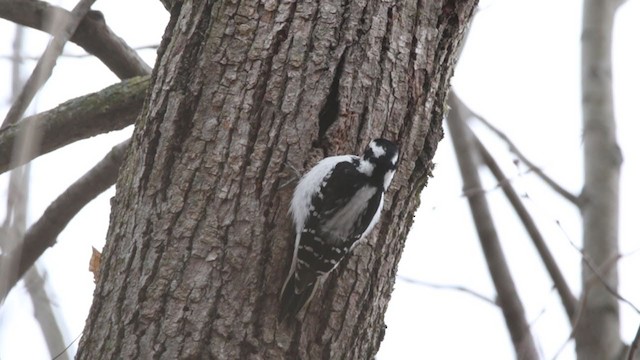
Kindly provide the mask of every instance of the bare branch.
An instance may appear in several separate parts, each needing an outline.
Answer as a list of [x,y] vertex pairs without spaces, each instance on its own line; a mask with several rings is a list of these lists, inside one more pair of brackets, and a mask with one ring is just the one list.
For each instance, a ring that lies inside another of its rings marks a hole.
[[[582,250],[583,258],[583,263],[586,264],[593,274],[593,275],[609,294],[613,295],[616,299],[626,304],[632,308],[636,313],[640,314],[640,309],[631,302],[621,295],[612,285],[607,282],[606,277],[603,273],[607,273],[611,268],[615,268],[617,262],[620,257],[619,255],[614,257],[610,259],[606,262],[602,264],[604,272],[597,269],[592,260]],[[591,281],[590,277],[587,281]]]
[[401,275],[397,275],[397,279],[413,284],[432,288],[437,289],[451,290],[463,292],[467,294],[471,295],[481,300],[496,306],[500,306],[495,300],[490,298],[471,289],[458,285],[451,285],[437,284],[423,281],[407,277]]
[[507,144],[510,150],[537,175],[555,191],[569,201],[579,207],[580,206],[580,202],[579,198],[561,186],[547,175],[537,166],[530,161],[518,148],[505,133],[494,126],[482,116],[473,111],[462,102],[452,90],[450,97],[454,97],[460,104],[462,113],[466,113],[475,118],[481,122]]
[[[503,253],[499,241],[486,198],[482,192],[467,197],[478,235],[493,282],[497,292],[498,298],[518,359],[538,359],[539,357],[525,314],[524,309],[516,289]],[[471,188],[482,188],[477,168],[478,164],[473,155],[476,150],[468,128],[459,112],[459,102],[453,97],[449,97],[450,110],[447,120],[465,190]]]
[[73,184],[52,203],[45,211],[41,218],[28,229],[22,241],[14,250],[0,256],[0,268],[3,274],[8,274],[9,278],[0,289],[0,303],[2,302],[10,290],[24,274],[44,252],[47,248],[54,245],[57,237],[70,221],[85,205],[114,184],[117,178],[118,171],[128,147],[130,139],[113,148],[101,161],[82,177]]
[[533,219],[520,199],[514,188],[489,152],[479,140],[476,135],[472,133],[474,139],[477,147],[485,163],[501,186],[505,194],[522,222],[539,254],[558,292],[570,322],[574,320],[577,309],[577,300],[571,291],[566,281],[553,256],[548,248],[544,239],[537,227]]
[[22,85],[22,79],[20,75],[21,66],[22,48],[24,36],[24,29],[21,25],[16,25],[16,30],[14,35],[13,48],[12,53],[10,57],[12,69],[12,74],[11,99],[12,103],[15,99],[15,98],[19,92]]
[[[45,288],[45,280],[40,274],[36,266],[32,266],[27,272],[25,278],[25,286],[32,301],[34,316],[41,329],[50,354],[53,355],[65,346],[64,339],[61,328],[63,322],[56,319],[53,309]],[[24,27],[17,25],[13,44],[12,71],[12,99],[18,94],[22,86],[21,67],[21,56],[23,43]],[[20,230],[14,231],[12,235],[21,234],[17,237],[9,236],[12,240],[11,249],[23,237],[26,226],[26,211],[28,203],[27,199],[29,191],[29,180],[25,177],[18,186],[22,188],[18,193],[23,193],[20,206],[24,213],[19,216],[14,217],[12,227]],[[25,146],[21,142],[36,142],[35,140],[40,138],[38,132],[32,132],[31,136],[26,136],[28,132],[25,132],[24,136],[18,143],[14,150],[14,160],[27,156],[27,153],[33,153],[36,146]],[[28,174],[30,166],[26,165],[22,168],[13,170],[10,177],[10,189],[15,188],[14,182],[19,179],[13,175],[24,172]],[[7,215],[11,214],[13,205],[10,200],[14,194],[10,194],[8,198]],[[10,216],[7,216],[5,228],[9,228]],[[5,246],[0,246],[6,252],[9,248]],[[67,355],[64,360],[68,359]],[[24,153],[16,153],[18,151]]]
[[[106,24],[103,15],[98,11],[89,11],[80,23],[70,40],[98,58],[113,72],[121,79],[150,74],[151,69],[140,57],[135,50],[128,46],[121,38],[114,34]],[[43,1],[35,0],[28,1],[0,0],[0,17],[13,22],[39,30],[48,32],[47,19],[58,18],[69,21],[71,13],[62,8],[51,5]]]
[[[133,123],[142,107],[146,91],[149,85],[149,76],[130,79],[106,88],[98,92],[80,97],[66,102],[51,110],[24,119],[18,123],[0,130],[0,174],[14,167],[25,163],[40,155],[50,152],[75,141],[111,131],[121,129]],[[12,153],[14,144],[21,134],[32,126],[37,128],[42,137],[42,142],[37,152],[12,164]]]
[[71,17],[66,21],[59,19],[53,19],[54,30],[52,31],[54,37],[47,47],[41,58],[27,81],[18,97],[13,103],[2,124],[2,128],[15,123],[21,119],[35,95],[50,77],[59,55],[61,54],[65,44],[75,31],[78,25],[82,19],[96,0],[80,0],[71,13]]
[[640,327],[639,327],[633,341],[629,347],[628,353],[627,360],[633,360],[636,352],[637,350],[640,346]]
[[[25,285],[31,299],[34,312],[34,317],[38,322],[43,333],[50,355],[53,356],[58,353],[61,349],[65,348],[64,338],[60,327],[54,313],[51,302],[45,288],[45,278],[39,272],[36,266],[31,266],[25,275]],[[70,358],[65,354],[61,359],[65,360]]]

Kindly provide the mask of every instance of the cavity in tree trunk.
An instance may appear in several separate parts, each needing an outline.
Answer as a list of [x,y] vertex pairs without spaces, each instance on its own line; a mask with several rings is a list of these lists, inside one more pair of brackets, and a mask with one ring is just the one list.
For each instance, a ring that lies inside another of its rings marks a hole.
[[[78,359],[119,358],[328,358],[371,359],[384,335],[384,313],[392,290],[396,266],[422,190],[430,173],[432,156],[441,137],[445,99],[458,47],[476,1],[395,2],[363,1],[320,1],[266,2],[197,1],[174,4],[147,98],[136,126],[133,142],[119,176],[99,281],[78,353]],[[370,139],[382,136],[398,143],[401,150],[399,169],[388,193],[380,224],[320,288],[308,306],[304,319],[290,328],[277,325],[278,294],[288,270],[295,237],[287,211],[296,178],[290,168],[307,169],[324,156],[361,152]]]

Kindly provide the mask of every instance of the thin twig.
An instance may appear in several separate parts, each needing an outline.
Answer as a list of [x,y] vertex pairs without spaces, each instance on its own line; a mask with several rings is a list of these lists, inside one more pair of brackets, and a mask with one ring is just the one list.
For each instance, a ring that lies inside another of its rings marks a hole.
[[547,175],[537,166],[530,161],[518,148],[510,139],[506,134],[494,126],[482,116],[473,111],[462,102],[452,90],[450,96],[455,98],[461,103],[462,111],[467,113],[478,120],[505,142],[508,146],[511,152],[512,152],[520,159],[537,175],[555,191],[578,207],[580,207],[580,202],[579,198],[561,186]]
[[[620,301],[630,306],[636,313],[640,314],[640,309],[631,302],[618,293],[615,289],[608,284],[601,273],[586,255],[582,248],[581,248],[571,239],[558,220],[555,220],[555,223],[562,232],[569,243],[574,249],[580,253],[582,260],[593,273],[596,279],[603,285],[606,290]],[[614,265],[624,255],[620,254],[611,258],[601,265],[602,267],[607,268]]]
[[400,275],[397,275],[397,279],[413,284],[438,289],[450,290],[459,291],[468,294],[486,302],[496,306],[500,306],[495,300],[490,298],[471,289],[458,285],[453,285],[437,284],[411,278]]
[[56,360],[60,358],[77,340],[79,340],[82,335],[82,331],[75,339],[58,354],[54,357],[53,356],[52,360]]
[[506,177],[499,181],[497,181],[495,185],[489,188],[473,188],[467,189],[460,194],[461,197],[467,197],[472,196],[479,193],[486,194],[502,188],[505,184],[513,182],[518,178],[522,177],[532,170],[528,169],[511,178]]
[[48,248],[54,245],[57,237],[70,221],[85,205],[114,184],[117,178],[118,171],[131,140],[127,140],[116,146],[96,165],[66,190],[47,208],[41,218],[29,228],[20,244],[11,252],[0,255],[0,267],[9,277],[0,290],[0,303],[2,302],[10,290],[43,253]]
[[[582,251],[583,256],[582,257],[583,261],[589,268],[593,273],[598,281],[602,284],[607,291],[617,299],[631,307],[636,313],[640,314],[640,309],[631,302],[621,295],[608,283],[601,272],[596,269],[596,267],[586,254]],[[609,264],[606,263],[602,266],[608,268],[615,265],[620,256],[617,256],[609,260]]]
[[[0,55],[0,59],[9,60],[16,60],[21,62],[24,61],[36,61],[41,58],[38,56],[24,56],[16,57],[13,55]],[[63,53],[58,57],[61,58],[82,59],[92,57],[96,55],[87,52],[85,53],[74,54],[72,53]],[[134,47],[130,48],[136,51],[143,50],[158,50],[159,44],[154,45],[149,45]],[[144,73],[139,75],[145,75]]]
[[[70,40],[98,58],[113,72],[121,79],[150,74],[151,69],[137,53],[134,49],[130,47],[108,27],[100,11],[89,11],[81,22]],[[43,31],[51,31],[45,25],[48,19],[54,18],[69,19],[71,15],[67,10],[39,0],[22,1],[8,0],[0,0],[0,17],[16,23]]]
[[523,224],[539,254],[548,273],[557,289],[566,313],[570,322],[574,319],[576,313],[577,301],[563,275],[535,222],[520,199],[515,190],[504,174],[495,160],[473,132],[469,128],[484,162],[497,180],[502,184],[502,188],[506,196]]
[[56,28],[53,32],[54,38],[49,44],[23,88],[20,94],[13,103],[3,122],[2,127],[3,128],[20,120],[33,99],[35,95],[46,82],[51,75],[57,59],[62,52],[65,44],[75,31],[80,22],[96,0],[80,0],[78,4],[73,8],[69,21],[65,22],[63,26],[58,26],[59,21],[53,18],[53,23]]
[[[133,123],[141,109],[149,82],[149,76],[129,79],[106,88],[98,92],[67,101],[53,109],[24,119],[18,123],[0,130],[0,174],[16,166],[21,165],[40,155],[50,152],[73,142],[107,132],[121,129]],[[16,161],[12,161],[13,145],[25,130],[36,127],[42,137],[38,149]]]

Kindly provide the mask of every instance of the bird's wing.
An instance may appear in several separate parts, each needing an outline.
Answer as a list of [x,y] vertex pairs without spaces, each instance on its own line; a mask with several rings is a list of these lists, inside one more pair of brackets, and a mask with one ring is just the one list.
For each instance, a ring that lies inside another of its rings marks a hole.
[[323,180],[324,184],[321,191],[313,196],[311,203],[313,209],[307,218],[300,236],[297,258],[298,258],[297,273],[299,280],[298,284],[311,284],[318,277],[332,270],[347,253],[354,243],[361,238],[378,209],[382,191],[367,184],[367,177],[356,169],[356,164],[350,161],[337,163],[330,175]]

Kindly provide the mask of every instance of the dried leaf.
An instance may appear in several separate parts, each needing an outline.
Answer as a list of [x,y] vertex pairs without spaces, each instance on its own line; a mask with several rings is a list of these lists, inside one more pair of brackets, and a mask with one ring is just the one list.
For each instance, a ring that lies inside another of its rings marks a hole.
[[97,283],[100,273],[101,253],[94,247],[92,247],[92,253],[89,264],[89,271],[93,272],[94,278],[94,283]]

